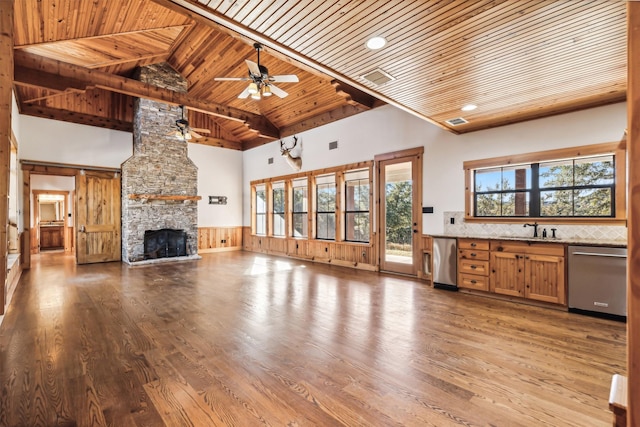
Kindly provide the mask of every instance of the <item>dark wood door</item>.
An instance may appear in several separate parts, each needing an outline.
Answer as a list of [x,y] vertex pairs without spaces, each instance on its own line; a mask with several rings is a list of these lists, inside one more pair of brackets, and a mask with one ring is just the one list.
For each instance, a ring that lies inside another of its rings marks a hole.
[[121,260],[121,189],[120,175],[112,172],[90,171],[84,171],[76,176],[76,198],[77,214],[76,218],[77,242],[76,248],[77,264],[83,264]]

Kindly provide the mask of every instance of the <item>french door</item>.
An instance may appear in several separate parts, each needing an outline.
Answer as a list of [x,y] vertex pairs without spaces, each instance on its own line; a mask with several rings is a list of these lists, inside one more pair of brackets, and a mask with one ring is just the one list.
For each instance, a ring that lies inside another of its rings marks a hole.
[[420,239],[422,227],[422,196],[422,161],[423,147],[376,156],[378,176],[378,189],[379,199],[378,210],[380,261],[380,270],[412,275],[417,275],[418,269],[421,264],[421,256]]

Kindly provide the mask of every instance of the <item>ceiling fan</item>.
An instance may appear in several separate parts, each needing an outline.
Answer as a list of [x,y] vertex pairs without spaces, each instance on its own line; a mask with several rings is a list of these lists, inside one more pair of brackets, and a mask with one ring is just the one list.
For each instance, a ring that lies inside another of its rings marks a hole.
[[249,60],[245,60],[248,67],[248,77],[217,77],[213,80],[220,81],[250,81],[249,86],[239,94],[238,98],[244,99],[250,96],[254,99],[258,100],[262,97],[267,97],[274,94],[282,98],[286,97],[288,93],[274,85],[273,82],[284,83],[294,83],[300,81],[296,75],[278,75],[270,76],[266,67],[260,64],[260,51],[264,48],[259,42],[253,45],[257,52],[257,63]]
[[192,139],[193,137],[198,138],[204,137],[198,133],[211,133],[210,129],[198,129],[190,127],[189,123],[185,116],[186,107],[180,106],[182,115],[180,119],[176,120],[175,125],[177,129],[172,131],[168,134],[182,139],[186,141]]

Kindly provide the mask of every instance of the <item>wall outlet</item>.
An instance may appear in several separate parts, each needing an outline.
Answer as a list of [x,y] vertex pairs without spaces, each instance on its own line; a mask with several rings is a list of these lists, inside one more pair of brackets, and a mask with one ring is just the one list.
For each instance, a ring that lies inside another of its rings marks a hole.
[[221,242],[221,244],[224,244],[228,241],[226,239],[222,239]]
[[453,224],[451,225],[455,224],[455,219],[454,217],[450,217],[450,224]]

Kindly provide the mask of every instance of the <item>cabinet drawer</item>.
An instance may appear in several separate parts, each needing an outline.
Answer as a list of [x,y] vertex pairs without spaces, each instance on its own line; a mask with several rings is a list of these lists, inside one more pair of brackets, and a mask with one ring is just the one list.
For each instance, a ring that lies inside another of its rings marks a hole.
[[460,259],[458,264],[460,273],[464,273],[480,275],[488,275],[489,267],[489,261],[484,261],[472,260]]
[[461,249],[489,250],[489,241],[480,239],[458,239],[458,247]]
[[463,249],[459,249],[459,259],[477,260],[488,261],[489,259],[489,252],[481,250]]
[[468,289],[472,289],[485,291],[489,291],[489,278],[485,276],[481,276],[461,273],[459,276],[458,287]]

